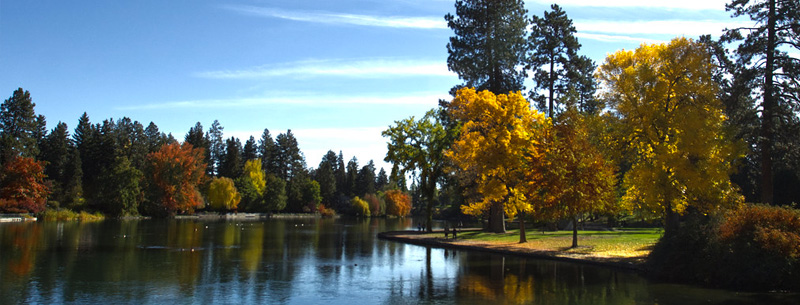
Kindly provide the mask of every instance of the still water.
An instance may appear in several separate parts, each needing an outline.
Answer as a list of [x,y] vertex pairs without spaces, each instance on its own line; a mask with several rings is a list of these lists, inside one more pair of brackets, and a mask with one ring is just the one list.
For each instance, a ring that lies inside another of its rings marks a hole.
[[379,231],[409,229],[416,225],[411,219],[306,219],[235,220],[111,220],[91,223],[71,222],[47,223],[2,223],[0,229],[0,304],[34,303],[153,304],[761,304],[765,303],[796,304],[798,295],[741,293],[651,282],[635,273],[585,265],[489,254],[438,249],[381,240],[375,237]]

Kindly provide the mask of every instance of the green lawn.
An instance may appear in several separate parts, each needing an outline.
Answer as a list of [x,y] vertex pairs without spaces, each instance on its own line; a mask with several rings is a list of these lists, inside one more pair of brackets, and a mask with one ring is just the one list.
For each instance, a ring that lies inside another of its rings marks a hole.
[[[572,231],[563,231],[547,232],[528,230],[526,235],[528,240],[527,244],[516,244],[520,247],[543,250],[585,254],[610,257],[644,257],[651,251],[652,247],[662,235],[663,229],[646,228],[648,229],[618,229],[614,231],[578,231],[578,248],[571,249],[572,239]],[[458,238],[465,241],[482,242],[497,244],[513,244],[519,242],[519,230],[510,230],[506,233],[501,234],[481,232],[466,232],[458,234]],[[441,233],[434,235],[441,237]]]

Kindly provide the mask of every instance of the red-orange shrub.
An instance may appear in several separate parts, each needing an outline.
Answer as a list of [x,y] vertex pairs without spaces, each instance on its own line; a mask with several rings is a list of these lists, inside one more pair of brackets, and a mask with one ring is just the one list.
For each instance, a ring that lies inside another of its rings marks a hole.
[[19,213],[38,213],[44,211],[49,190],[45,183],[44,164],[31,158],[18,156],[5,163],[0,174],[0,212]]
[[390,190],[385,193],[386,211],[386,215],[402,216],[407,216],[410,212],[412,206],[411,199],[409,195],[401,191],[397,190]]
[[800,213],[796,210],[788,208],[762,205],[746,205],[729,213],[719,228],[719,238],[724,242],[737,242],[749,244],[760,248],[766,251],[788,258],[800,258]]

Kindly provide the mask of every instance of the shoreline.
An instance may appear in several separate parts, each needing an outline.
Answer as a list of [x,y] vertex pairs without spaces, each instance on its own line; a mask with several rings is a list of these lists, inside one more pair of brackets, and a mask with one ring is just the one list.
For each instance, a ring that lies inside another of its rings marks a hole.
[[[425,236],[429,232],[411,231],[393,231],[381,232],[376,235],[380,239],[417,245],[458,250],[473,251],[518,256],[537,259],[541,259],[607,267],[634,272],[644,273],[644,257],[608,257],[588,255],[558,251],[537,249],[520,247],[518,243],[500,243],[484,242],[450,238],[444,239],[444,230],[435,230],[432,232],[442,235],[437,237]],[[460,232],[482,231],[478,228],[461,229]]]

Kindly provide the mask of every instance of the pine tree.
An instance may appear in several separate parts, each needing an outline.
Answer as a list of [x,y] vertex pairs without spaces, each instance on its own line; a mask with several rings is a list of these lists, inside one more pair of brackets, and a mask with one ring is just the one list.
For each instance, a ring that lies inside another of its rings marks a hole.
[[526,16],[527,12],[522,0],[457,0],[455,3],[456,15],[448,14],[444,17],[449,26],[454,32],[447,45],[448,55],[447,61],[449,70],[457,73],[464,82],[463,86],[476,88],[480,90],[489,90],[496,93],[506,93],[523,89],[524,72],[520,68],[523,64],[525,53],[525,34],[528,23]]

